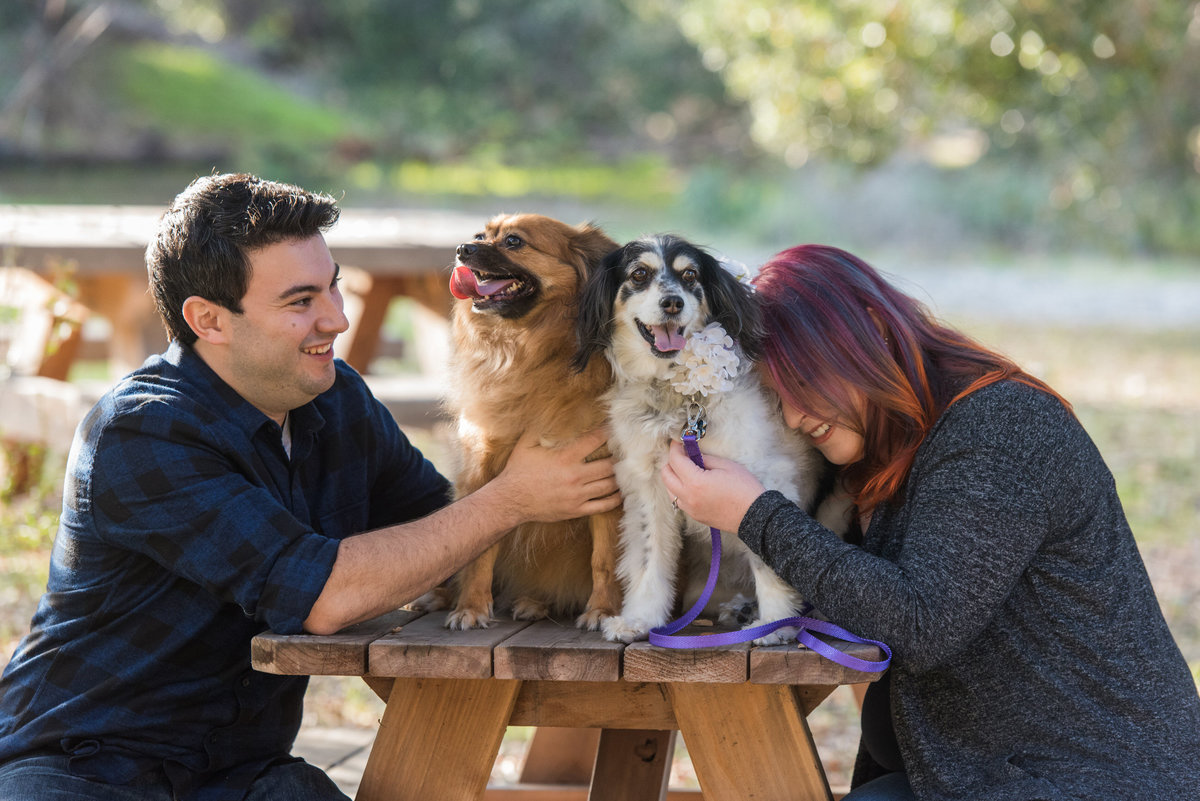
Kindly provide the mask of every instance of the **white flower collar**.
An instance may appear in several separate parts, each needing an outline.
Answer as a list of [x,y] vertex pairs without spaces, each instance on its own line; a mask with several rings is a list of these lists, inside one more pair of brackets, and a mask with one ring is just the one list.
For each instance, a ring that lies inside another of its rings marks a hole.
[[672,388],[685,397],[704,396],[733,389],[733,380],[739,373],[740,359],[733,340],[719,323],[712,323],[689,337],[685,346],[679,353],[671,383]]

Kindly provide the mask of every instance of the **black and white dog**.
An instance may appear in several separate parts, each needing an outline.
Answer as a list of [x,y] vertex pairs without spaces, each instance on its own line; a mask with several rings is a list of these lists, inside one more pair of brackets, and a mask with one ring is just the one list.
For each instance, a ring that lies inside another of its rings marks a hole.
[[[821,455],[784,425],[778,404],[762,386],[751,361],[759,355],[762,325],[752,290],[706,251],[678,237],[662,235],[635,240],[606,257],[584,286],[578,319],[580,348],[575,361],[580,368],[601,350],[613,365],[614,383],[605,395],[612,433],[608,444],[617,458],[616,475],[624,500],[618,573],[625,591],[621,614],[604,621],[602,628],[607,640],[629,642],[646,636],[650,629],[666,624],[675,610],[681,561],[690,567],[683,591],[684,609],[694,603],[705,580],[710,550],[709,529],[677,510],[660,477],[670,440],[681,436],[690,415],[701,411],[707,427],[700,449],[744,463],[768,489],[776,489],[805,508],[812,509],[827,466]],[[757,599],[757,624],[795,615],[804,600],[731,533],[722,533],[722,583],[706,611],[710,613],[740,594]],[[759,640],[765,645],[782,640],[783,631]]]

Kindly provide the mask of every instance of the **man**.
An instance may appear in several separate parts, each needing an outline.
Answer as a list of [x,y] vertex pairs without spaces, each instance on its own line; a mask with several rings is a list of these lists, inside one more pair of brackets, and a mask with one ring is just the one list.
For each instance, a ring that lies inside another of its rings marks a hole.
[[0,801],[55,799],[344,799],[324,773],[288,755],[299,725],[306,678],[265,675],[250,669],[249,640],[260,631],[329,633],[395,608],[435,586],[520,522],[573,518],[618,506],[611,460],[582,461],[605,437],[594,431],[558,452],[539,448],[535,431],[519,444],[503,473],[487,486],[451,504],[449,484],[407,440],[355,371],[333,357],[333,341],[347,327],[335,264],[322,236],[340,214],[332,198],[242,174],[200,178],[174,200],[146,254],[151,287],[172,344],[108,392],[81,423],[71,455],[48,584],[27,635],[0,679]]

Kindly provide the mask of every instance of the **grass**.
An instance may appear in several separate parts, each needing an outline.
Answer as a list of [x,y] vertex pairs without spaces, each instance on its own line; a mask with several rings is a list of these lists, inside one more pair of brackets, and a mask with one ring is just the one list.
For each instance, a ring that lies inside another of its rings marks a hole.
[[1056,389],[1070,401],[1113,472],[1132,528],[1141,546],[1181,545],[1200,540],[1200,463],[1195,456],[1200,450],[1200,341],[1195,330],[1135,332],[1111,329],[1051,329],[956,322],[981,341],[998,348]]
[[520,167],[499,164],[483,165],[476,163],[435,163],[411,160],[393,164],[363,161],[347,171],[347,179],[356,190],[428,197],[507,199],[533,196],[554,197],[573,197],[585,200],[602,200],[620,203],[636,203],[643,207],[661,207],[669,205],[681,190],[683,179],[664,162],[653,158],[640,158],[613,165],[590,163]]
[[191,135],[211,136],[267,142],[278,140],[280,131],[286,131],[288,141],[293,145],[328,144],[346,133],[347,124],[344,116],[313,100],[280,88],[280,83],[266,80],[255,71],[222,61],[207,50],[151,44],[137,44],[121,50],[111,66],[130,113],[160,127],[189,131]]
[[35,459],[41,469],[32,490],[17,498],[9,493],[7,464],[13,452],[6,447],[0,465],[4,469],[0,474],[0,660],[7,662],[19,639],[27,630],[30,619],[47,580],[49,556],[61,506],[61,482],[66,459],[60,454],[46,454],[43,459]]

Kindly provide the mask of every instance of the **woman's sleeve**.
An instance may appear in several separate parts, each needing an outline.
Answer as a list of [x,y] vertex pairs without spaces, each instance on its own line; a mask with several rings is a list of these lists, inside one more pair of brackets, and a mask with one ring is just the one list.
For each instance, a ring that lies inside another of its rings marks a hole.
[[776,492],[764,493],[748,511],[739,534],[784,580],[793,585],[830,619],[862,636],[885,641],[910,669],[923,670],[947,660],[973,640],[1000,609],[1046,536],[1048,517],[1039,469],[1001,449],[963,446],[940,455],[912,476],[906,499],[905,527],[887,535],[903,542],[893,562],[842,541]]

